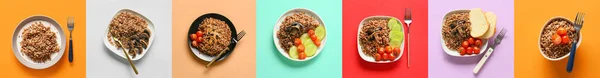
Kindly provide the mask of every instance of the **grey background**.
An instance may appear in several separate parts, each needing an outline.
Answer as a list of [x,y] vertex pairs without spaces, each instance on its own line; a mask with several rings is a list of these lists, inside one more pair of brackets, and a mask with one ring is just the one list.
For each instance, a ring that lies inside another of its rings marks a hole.
[[[172,46],[171,42],[172,20],[172,0],[87,0],[86,5],[86,20],[87,25],[86,44],[86,68],[87,78],[172,78]],[[121,9],[130,9],[143,15],[149,19],[155,26],[155,38],[146,55],[139,60],[134,62],[140,74],[136,76],[126,59],[119,57],[106,48],[102,40],[107,36],[104,36],[105,31],[114,15]]]

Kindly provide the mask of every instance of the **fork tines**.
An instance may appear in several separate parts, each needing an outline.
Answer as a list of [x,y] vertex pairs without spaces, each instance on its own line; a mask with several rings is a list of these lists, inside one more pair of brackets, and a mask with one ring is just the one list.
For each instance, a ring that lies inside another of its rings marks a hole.
[[584,21],[584,19],[585,13],[578,12],[574,23],[577,25],[582,25]]
[[503,28],[497,37],[497,40],[499,37],[499,39],[503,38],[506,33],[508,30],[507,30],[504,28]]
[[239,40],[247,33],[243,30],[238,34],[236,39]]

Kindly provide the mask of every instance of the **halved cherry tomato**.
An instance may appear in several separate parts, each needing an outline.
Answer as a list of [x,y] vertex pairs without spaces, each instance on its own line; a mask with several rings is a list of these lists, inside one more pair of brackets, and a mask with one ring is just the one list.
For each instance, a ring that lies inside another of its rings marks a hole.
[[570,41],[569,37],[567,36],[569,35],[566,35],[561,38],[562,42],[562,44],[568,44]]
[[192,41],[192,43],[193,47],[197,47],[198,45],[196,41]]
[[302,44],[302,40],[301,42],[300,38],[295,38],[295,41],[294,42],[296,46],[301,45]]
[[558,28],[556,32],[559,36],[562,36],[567,35],[567,32],[565,28]]
[[374,56],[376,61],[381,61],[382,59],[380,54],[378,53],[377,52]]
[[382,59],[385,60],[389,60],[389,54],[385,53],[383,53],[382,57],[383,55]]
[[196,34],[190,34],[190,38],[193,42],[194,41],[198,38]]
[[305,51],[305,47],[302,45],[298,45],[297,47],[297,51],[300,52],[304,52]]
[[478,47],[473,47],[473,50],[474,54],[479,54],[480,52],[480,48]]
[[313,34],[314,35],[310,35],[310,37],[313,42],[317,42],[318,41],[317,36]]
[[556,34],[555,33],[553,37],[552,38],[552,40],[554,45],[558,45],[562,42],[561,37]]
[[385,51],[386,50],[382,47],[379,48],[377,53],[379,54],[383,54]]
[[385,48],[385,52],[388,53],[390,53],[391,55],[393,48],[392,50],[391,46],[386,46]]
[[314,35],[315,33],[312,29],[310,30],[308,30],[308,34],[310,35]]
[[472,47],[467,47],[466,50],[466,55],[470,55],[472,53],[473,49]]
[[467,40],[469,44],[474,44],[474,40],[475,42],[474,38],[470,37],[472,38],[468,38],[468,40]]
[[458,52],[459,50],[460,55],[465,55],[466,53],[466,51],[464,47],[459,47]]
[[197,31],[196,34],[198,37],[203,37],[203,32],[199,31]]
[[475,39],[475,46],[481,46],[482,44],[482,40],[481,39],[477,39],[476,41]]
[[391,54],[387,54],[389,55],[389,60],[393,60],[396,59],[396,55],[389,53]]
[[463,47],[468,47],[469,45],[468,41],[463,41],[462,46]]
[[400,48],[393,48],[393,51],[394,55],[398,56],[400,53]]
[[306,58],[307,56],[304,52],[300,52],[299,55],[299,59],[302,60]]
[[321,45],[321,42],[320,41],[317,41],[313,42],[317,47]]

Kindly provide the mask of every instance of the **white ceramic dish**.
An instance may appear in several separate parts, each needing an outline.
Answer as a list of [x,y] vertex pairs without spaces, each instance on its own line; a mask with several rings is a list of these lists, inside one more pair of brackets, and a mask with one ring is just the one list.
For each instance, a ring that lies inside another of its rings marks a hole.
[[[554,59],[548,57],[543,51],[540,44],[541,44],[541,40],[540,42],[542,31],[543,33],[544,28],[554,20],[558,19],[562,19],[566,20],[570,23],[573,24],[573,22],[567,18],[560,16],[556,16],[558,17],[554,17],[550,19],[545,23],[540,32],[540,36],[538,36],[538,47],[542,56],[548,60],[553,61],[558,61],[568,57],[571,54],[569,53],[567,54],[558,58]],[[578,43],[576,44],[577,46],[578,49],[580,45],[582,40],[582,35],[583,34],[579,33],[579,36]]]
[[[476,56],[480,55],[485,54],[485,51],[488,47],[488,40],[486,39],[482,39],[483,45],[479,47],[480,49],[480,53],[478,54],[464,55],[460,55],[460,53],[458,51],[454,50],[452,50],[446,46],[445,41],[443,38],[443,36],[442,32],[439,33],[442,35],[440,35],[442,47],[446,54],[451,55],[449,56],[464,57],[469,57]],[[469,10],[455,10],[450,12],[449,12],[441,19],[443,19],[442,21],[442,26],[444,26],[444,23],[443,22],[446,21],[445,18],[450,15],[452,14],[461,13],[466,13],[464,12],[468,13],[471,11]],[[440,31],[442,31],[441,29]]]
[[[375,58],[369,55],[367,55],[363,52],[362,47],[360,41],[360,31],[362,30],[363,24],[364,23],[370,20],[377,19],[388,19],[393,18],[397,19],[397,18],[389,16],[370,16],[366,18],[365,18],[360,22],[357,34],[357,39],[358,53],[362,59],[368,62],[377,63],[389,63],[394,62],[401,58],[402,54],[403,55],[405,44],[406,39],[404,39],[402,41],[400,47],[400,55],[395,58],[393,59],[395,60],[387,61],[376,61]],[[404,26],[402,26],[403,31],[401,31],[405,34],[403,34],[404,38],[406,38],[406,33],[404,32],[405,30]],[[399,19],[398,22],[398,23],[402,23]]]
[[[18,25],[13,34],[12,45],[13,52],[18,60],[24,65],[30,68],[35,69],[44,69],[52,66],[60,60],[65,50],[66,42],[66,38],[62,29],[60,25],[53,19],[49,17],[41,15],[37,15],[35,16],[31,16],[24,20]],[[55,53],[50,56],[50,60],[43,63],[36,63],[29,58],[29,57],[22,53],[21,52],[21,45],[19,44],[22,40],[22,34],[24,30],[25,29],[32,25],[35,22],[41,22],[44,26],[48,26],[50,27],[52,32],[56,32],[57,40],[57,42],[60,48],[59,52]]]
[[[155,28],[153,24],[149,19],[138,13],[132,10],[126,9],[122,9],[115,14],[113,18],[114,18],[119,14],[122,12],[129,12],[134,14],[142,18],[146,21],[148,25],[147,27],[150,31],[150,36],[147,48],[143,50],[143,52],[142,53],[137,55],[136,57],[132,58],[131,59],[131,60],[136,61],[144,57],[145,54],[148,53],[148,50],[152,44],[155,37]],[[107,26],[106,30],[103,36],[104,39],[103,40],[106,47],[113,53],[123,58],[123,59],[127,59],[125,56],[124,52],[123,54],[123,49],[115,47],[117,46],[114,46],[119,44],[112,45],[108,38],[107,37],[109,32],[110,26]],[[128,50],[129,49],[125,50],[128,51]]]
[[[303,12],[311,16],[317,21],[319,22],[322,27],[323,25],[325,30],[327,33],[327,27],[318,15],[314,12],[310,10],[302,8],[295,8],[297,9],[292,9],[283,14],[279,19],[274,27],[273,31],[273,35],[274,43],[279,52],[284,56],[289,59],[295,61],[305,61],[310,60],[313,58],[318,56],[322,50],[326,43],[327,39],[327,35],[321,40],[321,44],[318,48],[314,56],[310,57],[307,57],[303,60],[295,59],[291,58],[287,52],[283,49],[279,43],[279,39],[277,37],[277,32],[278,32],[280,28],[279,27],[282,23],[284,21],[285,17],[289,16],[295,13],[298,13]],[[327,34],[326,32],[325,34]]]

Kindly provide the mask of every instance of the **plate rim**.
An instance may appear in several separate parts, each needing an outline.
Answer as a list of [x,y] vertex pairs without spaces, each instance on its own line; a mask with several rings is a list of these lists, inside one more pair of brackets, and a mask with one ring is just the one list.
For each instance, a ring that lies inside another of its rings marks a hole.
[[405,44],[406,42],[407,34],[405,33],[406,29],[404,26],[405,25],[402,25],[403,33],[404,38],[403,39],[400,47],[403,47],[399,50],[401,50],[399,57],[396,57],[394,60],[390,61],[383,61],[379,62],[375,61],[373,57],[367,56],[362,50],[362,46],[360,44],[360,30],[362,29],[364,21],[380,18],[388,19],[392,18],[397,19],[398,22],[401,23],[403,22],[398,19],[398,18],[392,16],[378,15],[373,15],[375,16],[370,16],[363,18],[359,24],[357,32],[357,47],[358,51],[357,51],[360,57],[365,61],[373,63],[391,63],[395,62],[401,58],[405,51],[405,48],[407,44]]
[[[54,19],[48,16],[44,15],[33,15],[24,19],[19,23],[15,29],[15,31],[13,31],[12,46],[13,53],[15,56],[19,61],[22,64],[29,68],[36,69],[45,69],[51,67],[57,63],[62,57],[66,48],[66,36],[64,35],[64,31],[58,22]],[[51,26],[57,30],[56,34],[60,37],[62,42],[58,42],[61,44],[59,44],[61,48],[56,56],[52,59],[44,63],[40,64],[32,63],[25,60],[25,57],[20,56],[22,55],[18,48],[16,41],[17,38],[20,33],[19,33],[23,27],[25,27],[26,24],[33,22],[34,21],[43,21],[47,22],[51,24],[56,24]]]
[[440,37],[441,43],[440,41],[443,50],[445,53],[451,56],[460,57],[470,57],[479,56],[485,54],[486,51],[485,51],[489,46],[488,47],[489,39],[482,39],[483,43],[484,43],[483,46],[480,47],[480,53],[475,55],[459,55],[461,54],[457,52],[459,51],[453,50],[451,50],[446,46],[445,41],[443,38],[443,32],[441,32],[441,30],[443,30],[444,23],[442,22],[447,21],[443,18],[445,18],[451,14],[462,13],[466,12],[470,12],[472,10],[462,9],[457,9],[459,10],[454,10],[446,13],[443,17],[441,22],[441,26],[443,26],[440,28]]
[[[309,9],[305,8],[292,8],[281,15],[278,20],[277,20],[273,29],[273,33],[272,38],[273,36],[273,41],[277,50],[279,51],[279,53],[288,59],[294,61],[298,62],[302,62],[306,61],[311,60],[316,57],[320,54],[322,50],[325,46],[327,39],[327,26],[325,26],[324,20],[322,20],[320,16],[315,12]],[[279,43],[279,39],[277,37],[277,33],[278,29],[280,29],[279,27],[287,15],[288,16],[290,15],[288,14],[296,13],[298,12],[304,12],[311,16],[320,23],[320,24],[325,30],[325,36],[321,41],[321,46],[318,46],[317,51],[312,57],[308,57],[303,60],[295,59],[291,58],[288,53],[284,50],[283,49]]]
[[[142,53],[136,56],[135,58],[131,58],[132,61],[137,61],[144,57],[147,52],[148,54],[148,51],[153,43],[153,41],[156,35],[155,34],[156,32],[154,27],[155,27],[153,23],[146,17],[139,13],[130,9],[122,9],[118,11],[117,11],[108,23],[109,24],[105,30],[105,32],[103,36],[107,36],[109,32],[110,27],[110,23],[119,13],[127,11],[128,12],[130,12],[144,19],[147,23],[148,24],[147,28],[149,29],[151,33],[150,32],[151,37],[149,39],[148,45],[146,49],[144,49]],[[107,37],[103,37],[103,41],[105,45],[106,48],[109,49],[112,54],[114,54],[124,59],[125,60],[127,59],[124,54],[121,53],[123,49],[118,49],[115,47],[109,42]]]

